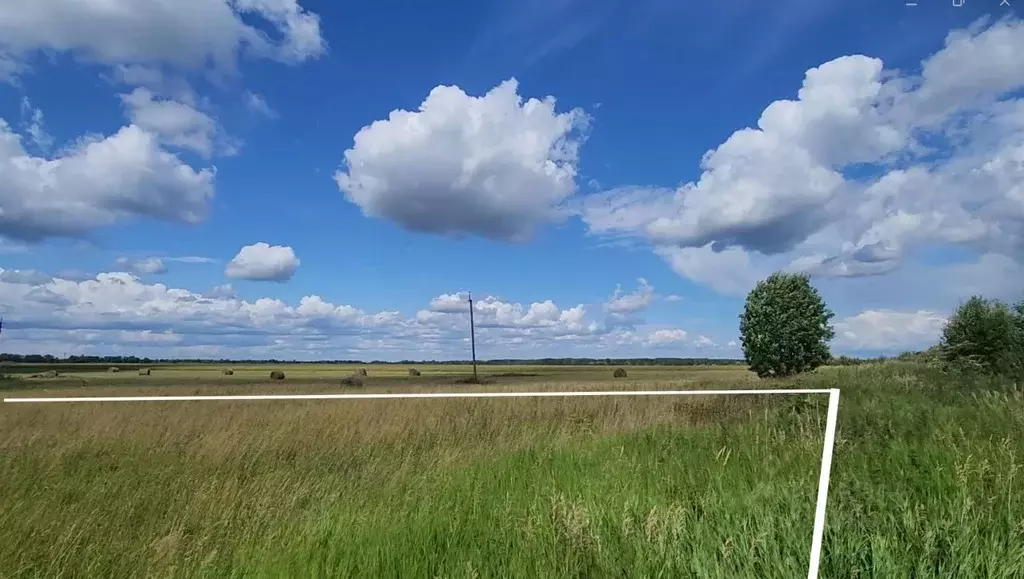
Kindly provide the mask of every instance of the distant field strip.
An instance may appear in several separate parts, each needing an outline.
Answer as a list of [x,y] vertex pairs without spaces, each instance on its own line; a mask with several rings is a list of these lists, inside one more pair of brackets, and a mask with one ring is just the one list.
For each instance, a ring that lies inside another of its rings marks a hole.
[[131,402],[164,401],[196,401],[217,400],[221,401],[361,399],[488,398],[560,397],[615,396],[696,396],[719,395],[822,394],[838,395],[839,389],[747,389],[743,390],[660,390],[638,391],[571,391],[549,392],[481,392],[419,393],[326,394],[272,394],[250,395],[177,395],[86,397],[21,397],[5,398],[3,402],[16,403]]
[[586,391],[580,392],[468,392],[420,393],[331,394],[204,395],[184,396],[145,396],[4,398],[4,403],[50,403],[192,401],[251,401],[260,400],[403,399],[501,398],[610,397],[640,396],[702,396],[725,395],[774,395],[781,394],[798,395],[829,394],[829,403],[821,464],[808,573],[808,579],[816,579],[818,575],[821,546],[823,537],[828,490],[838,411],[840,389],[758,389],[716,390],[703,390]]

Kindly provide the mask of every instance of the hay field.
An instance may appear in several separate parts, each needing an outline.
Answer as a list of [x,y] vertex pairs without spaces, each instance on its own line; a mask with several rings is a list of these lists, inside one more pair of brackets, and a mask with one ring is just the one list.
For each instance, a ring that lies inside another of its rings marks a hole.
[[[387,400],[0,405],[0,577],[284,577],[798,577],[806,574],[826,397],[794,398]],[[629,368],[629,378],[613,380],[608,367],[481,367],[481,374],[537,374],[494,377],[488,385],[452,385],[468,368],[417,366],[424,376],[411,378],[405,366],[369,366],[364,391],[540,389],[646,389],[792,385],[843,389],[822,570],[822,577],[1014,577],[1024,575],[1024,512],[1020,500],[1019,464],[1024,446],[1024,398],[1018,393],[960,385],[920,367],[891,365],[824,370],[789,384],[763,384],[738,367]],[[14,383],[4,396],[219,392],[344,391],[337,383],[355,367],[284,365],[234,368],[235,376],[221,376],[217,367],[154,366],[153,374],[84,372]],[[264,377],[275,367],[287,372],[287,380],[272,383]]]
[[[378,385],[449,385],[472,374],[472,366],[449,364],[400,365],[396,364],[341,364],[286,363],[237,365],[204,364],[120,365],[117,373],[106,372],[110,365],[91,364],[73,365],[10,365],[8,372],[26,380],[20,387],[92,386],[229,386],[249,383],[263,385],[271,384],[268,374],[273,370],[284,370],[289,384],[337,386],[341,378],[352,375],[360,368],[366,369],[370,379]],[[479,365],[478,376],[495,382],[520,384],[564,382],[598,383],[611,382],[614,367],[596,365],[574,366],[502,365]],[[627,382],[673,381],[679,383],[711,382],[734,383],[738,381],[749,383],[757,378],[740,366],[628,366]],[[60,374],[58,378],[29,378],[33,374],[56,368]],[[150,376],[138,376],[138,368],[152,369]],[[408,376],[412,367],[422,372],[420,377]],[[222,370],[231,370],[233,375],[224,375]],[[617,380],[613,384],[620,387],[623,381]]]

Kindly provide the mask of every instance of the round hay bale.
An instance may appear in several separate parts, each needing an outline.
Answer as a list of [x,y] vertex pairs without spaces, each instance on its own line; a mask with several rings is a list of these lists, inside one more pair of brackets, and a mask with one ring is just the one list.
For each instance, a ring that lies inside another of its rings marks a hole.
[[138,370],[138,375],[143,376],[150,376],[151,374],[151,369],[149,368],[143,368]]
[[341,384],[345,386],[362,387],[363,383],[361,379],[355,376],[350,376],[352,377],[347,377],[341,380]]
[[360,368],[354,373],[358,376],[368,376],[367,370],[364,368]]
[[410,368],[408,372],[409,376],[420,376],[421,372],[418,370],[414,368]]
[[120,371],[119,367],[109,367],[107,371],[110,373],[116,373]]
[[270,373],[270,378],[276,380],[281,380],[285,379],[285,373],[279,370],[275,370]]
[[625,378],[627,377],[627,373],[625,369],[621,368],[617,368],[614,372],[613,374],[614,378]]
[[234,374],[233,370],[231,369],[224,369],[222,372],[223,375],[225,375],[229,376]]

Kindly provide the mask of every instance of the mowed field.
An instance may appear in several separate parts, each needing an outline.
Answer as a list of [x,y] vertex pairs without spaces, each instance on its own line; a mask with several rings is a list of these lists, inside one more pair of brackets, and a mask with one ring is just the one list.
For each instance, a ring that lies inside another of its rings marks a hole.
[[[816,396],[147,402],[60,404],[5,404],[0,407],[0,577],[806,577],[828,397]],[[967,384],[911,364],[822,369],[792,382],[761,382],[740,367],[628,367],[629,377],[612,380],[610,367],[480,366],[483,385],[458,384],[469,367],[417,366],[423,375],[411,378],[405,366],[233,365],[234,375],[225,377],[220,366],[153,366],[152,376],[139,376],[133,367],[113,375],[96,368],[62,368],[61,378],[6,381],[4,397],[227,393],[776,388],[840,388],[842,392],[821,577],[1024,577],[1024,509],[1021,505],[1020,460],[1024,450],[1024,396],[986,384]],[[369,373],[360,389],[339,386],[359,366]],[[271,369],[284,370],[287,380],[269,381]]]

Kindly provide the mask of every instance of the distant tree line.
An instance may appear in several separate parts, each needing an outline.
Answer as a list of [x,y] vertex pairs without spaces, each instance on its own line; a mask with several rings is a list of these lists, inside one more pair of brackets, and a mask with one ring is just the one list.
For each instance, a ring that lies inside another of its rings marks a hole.
[[[411,365],[415,364],[454,365],[470,364],[470,360],[412,360],[390,361],[346,359],[306,361],[277,359],[165,359],[131,356],[95,356],[73,355],[65,357],[39,354],[20,354],[0,353],[0,363],[27,364],[100,364],[105,365],[174,364],[272,364],[293,363],[316,364],[378,364]],[[605,365],[628,366],[697,365],[733,365],[745,363],[740,359],[698,358],[551,358],[529,359],[495,359],[478,361],[478,365]]]

